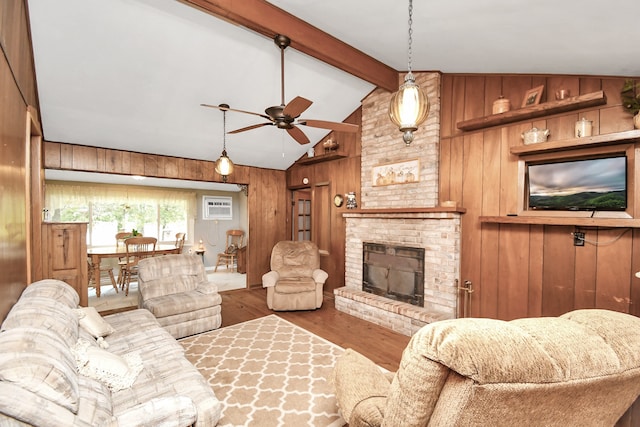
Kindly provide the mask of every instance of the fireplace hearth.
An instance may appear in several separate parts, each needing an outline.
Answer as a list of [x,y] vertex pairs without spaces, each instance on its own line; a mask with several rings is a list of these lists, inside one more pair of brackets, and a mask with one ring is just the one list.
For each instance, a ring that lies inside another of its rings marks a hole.
[[405,302],[420,307],[424,307],[424,262],[425,250],[421,248],[398,246],[363,242],[363,282],[362,287],[363,291],[371,293],[397,301]]

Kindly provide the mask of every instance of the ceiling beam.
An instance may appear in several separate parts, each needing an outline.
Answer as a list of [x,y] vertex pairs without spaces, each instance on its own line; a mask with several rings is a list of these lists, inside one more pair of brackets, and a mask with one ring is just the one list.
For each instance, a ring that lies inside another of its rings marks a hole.
[[399,87],[399,73],[392,68],[287,12],[263,0],[179,0],[184,3],[190,5],[231,23],[242,26],[272,39],[277,34],[287,35],[291,40],[291,47],[375,85],[394,93]]

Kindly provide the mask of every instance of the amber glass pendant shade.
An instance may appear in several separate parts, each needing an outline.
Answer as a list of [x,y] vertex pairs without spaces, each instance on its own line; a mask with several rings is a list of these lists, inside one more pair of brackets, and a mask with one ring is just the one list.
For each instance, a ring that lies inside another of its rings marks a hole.
[[413,75],[408,73],[404,83],[396,93],[392,96],[389,108],[389,116],[391,120],[399,129],[403,134],[403,139],[406,144],[410,144],[413,139],[413,133],[426,119],[429,113],[430,105],[427,96],[415,82]]

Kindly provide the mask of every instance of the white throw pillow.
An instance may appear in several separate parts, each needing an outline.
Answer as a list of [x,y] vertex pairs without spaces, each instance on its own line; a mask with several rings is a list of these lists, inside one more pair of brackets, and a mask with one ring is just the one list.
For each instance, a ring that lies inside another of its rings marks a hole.
[[78,372],[82,375],[95,379],[103,383],[113,391],[117,391],[131,387],[143,367],[139,353],[135,352],[126,354],[121,357],[98,347],[94,346],[88,341],[80,338],[75,345],[71,349],[76,361],[78,368]]
[[104,320],[94,307],[83,307],[74,310],[78,317],[81,328],[82,327],[88,332],[96,338],[100,337],[104,337],[116,331],[109,323]]

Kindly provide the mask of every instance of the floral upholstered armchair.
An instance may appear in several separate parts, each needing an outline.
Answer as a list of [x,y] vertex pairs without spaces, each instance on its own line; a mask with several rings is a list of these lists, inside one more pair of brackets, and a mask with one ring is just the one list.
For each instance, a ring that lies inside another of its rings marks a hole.
[[263,275],[262,279],[263,287],[267,288],[267,304],[270,309],[277,311],[310,310],[320,308],[323,301],[323,286],[329,275],[320,268],[320,256],[318,247],[310,241],[280,241],[273,247],[270,261],[271,271]]

